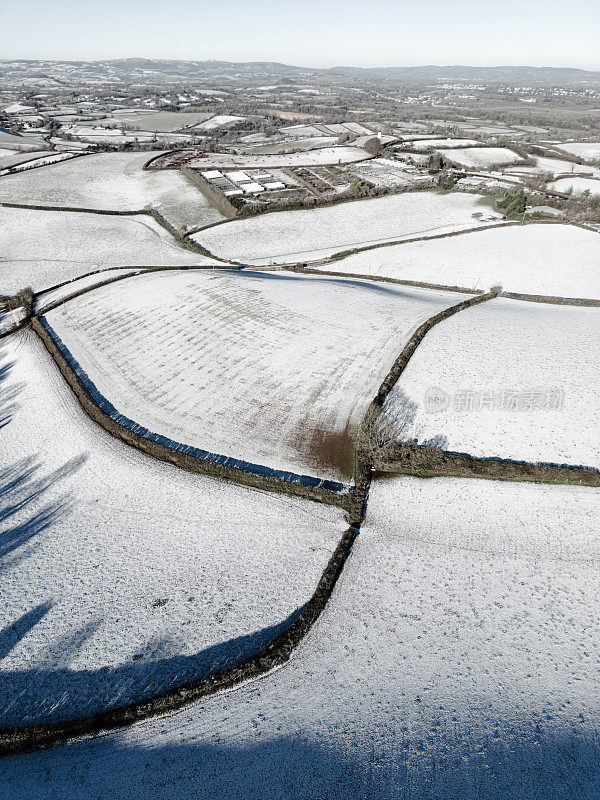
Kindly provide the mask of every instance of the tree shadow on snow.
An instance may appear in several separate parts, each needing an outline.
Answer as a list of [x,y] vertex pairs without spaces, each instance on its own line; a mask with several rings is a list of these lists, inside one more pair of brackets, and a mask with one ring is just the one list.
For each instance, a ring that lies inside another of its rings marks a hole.
[[87,458],[86,454],[71,459],[62,466],[45,475],[41,475],[41,465],[36,458],[31,456],[16,462],[0,470],[0,575],[5,568],[14,566],[34,552],[35,544],[31,542],[36,536],[56,522],[71,509],[73,502],[68,494],[64,494],[48,503],[44,503],[44,494],[59,482],[75,474]]
[[[35,455],[29,455],[0,468],[0,579],[3,568],[13,567],[33,552],[31,542],[35,536],[48,528],[72,508],[72,501],[67,493],[44,503],[44,497],[48,490],[75,473],[87,459],[86,454],[71,459],[62,466],[44,475],[40,461]],[[10,424],[19,406],[16,400],[23,388],[21,384],[4,385],[11,373],[14,363],[6,359],[6,351],[0,351],[0,430]]]
[[394,285],[388,283],[368,281],[363,279],[348,277],[326,276],[318,277],[314,274],[304,275],[297,273],[292,274],[284,272],[264,272],[245,268],[243,271],[225,271],[228,277],[232,275],[242,280],[249,277],[254,279],[258,278],[264,281],[303,282],[309,282],[315,285],[322,284],[329,285],[336,284],[361,289],[368,293],[397,297],[414,298],[415,293],[421,292],[419,298],[425,303],[434,303],[439,304],[439,298],[431,289],[427,295],[422,294],[422,290],[417,287],[406,286],[399,284]]
[[23,386],[17,385],[8,386],[3,385],[9,377],[15,362],[6,361],[5,351],[0,351],[0,429],[6,426],[11,420],[16,408],[15,399]]
[[[53,659],[46,658],[34,668],[0,672],[0,728],[42,722],[54,722],[92,716],[106,710],[122,706],[163,693],[177,686],[205,676],[215,671],[232,665],[253,654],[291,625],[303,611],[302,607],[277,624],[209,647],[193,655],[175,656],[144,661],[135,659],[123,665],[86,670],[74,670],[67,667],[45,666]],[[67,663],[93,634],[99,622],[94,619],[81,630],[74,632],[60,642],[60,646],[52,645],[52,651],[58,652],[63,663]],[[24,631],[29,621],[42,616],[39,606],[15,624]],[[9,644],[14,636],[11,625],[0,632],[0,653],[4,650],[2,636]]]
[[[447,753],[438,752],[432,744],[419,760],[418,743],[403,740],[403,734],[390,729],[386,738],[372,741],[369,720],[365,719],[361,730],[350,730],[342,740],[334,729],[330,740],[322,731],[319,737],[293,723],[287,734],[277,733],[270,719],[279,715],[277,707],[261,705],[260,694],[244,708],[237,708],[249,723],[232,732],[211,714],[212,730],[203,731],[202,708],[196,707],[194,728],[180,715],[136,729],[143,744],[129,744],[121,736],[76,742],[51,750],[0,760],[0,797],[22,800],[51,797],[72,800],[112,800],[123,797],[134,800],[306,800],[484,800],[596,800],[600,794],[600,764],[598,743],[569,732],[539,739],[514,740],[507,745],[467,741],[471,755],[467,759],[452,753],[453,742],[446,742]],[[165,742],[169,728],[173,737]],[[464,740],[457,747],[464,750]]]

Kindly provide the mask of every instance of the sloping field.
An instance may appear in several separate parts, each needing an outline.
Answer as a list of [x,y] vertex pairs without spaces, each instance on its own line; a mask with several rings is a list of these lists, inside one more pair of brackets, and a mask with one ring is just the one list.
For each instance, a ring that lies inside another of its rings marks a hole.
[[589,178],[576,177],[574,178],[562,178],[549,185],[549,188],[558,191],[571,193],[575,195],[580,194],[584,192],[588,192],[592,195],[600,195],[600,180]]
[[[384,407],[391,414],[399,410],[399,438],[405,441],[416,440],[420,443],[435,437],[443,437],[445,449],[482,457],[488,456],[600,468],[600,408],[596,399],[600,359],[600,309],[536,304],[500,298],[466,310],[435,326],[427,335],[413,356]],[[435,404],[431,395],[438,395],[441,399]]]
[[94,154],[63,163],[0,178],[0,201],[38,205],[115,210],[141,210],[147,205],[155,206],[176,227],[183,225],[205,225],[224,219],[222,213],[214,207],[200,189],[179,171],[143,171],[144,164],[160,151],[152,152]]
[[471,148],[456,148],[445,149],[441,148],[437,151],[450,160],[468,168],[488,168],[494,165],[501,165],[522,162],[522,158],[513,151],[507,148],[499,147],[473,147]]
[[510,226],[479,231],[458,236],[389,246],[361,252],[321,267],[351,274],[376,275],[399,279],[483,289],[499,284],[507,291],[532,294],[600,299],[600,236],[596,233],[567,225],[530,224],[525,226]]
[[2,447],[0,451],[0,571],[0,726],[83,716],[163,691],[249,654],[275,635],[278,627],[308,601],[346,525],[339,509],[193,475],[163,464],[119,443],[87,418],[38,338],[26,331],[3,341],[0,368],[4,379],[1,386]]
[[285,669],[224,695],[214,696],[170,716],[151,720],[114,734],[0,761],[0,776],[11,800],[50,796],[68,800],[108,800],[125,795],[133,800],[164,800],[167,769],[169,799],[203,798],[281,800],[320,798],[355,800],[455,798],[462,800],[538,800],[542,798],[597,800],[600,750],[597,733],[596,644],[600,635],[600,606],[596,589],[600,554],[596,532],[597,498],[593,489],[492,483],[487,481],[395,479],[372,485],[367,521],[326,610]]
[[211,263],[208,259],[177,246],[174,239],[153,219],[146,215],[122,217],[80,213],[36,211],[0,207],[0,293],[11,293],[29,285],[37,292],[96,269],[117,266],[184,265]]
[[427,318],[462,299],[462,295],[370,285],[359,281],[294,276],[287,273],[219,272],[156,273],[141,275],[95,290],[67,303],[46,315],[49,323],[101,393],[123,415],[150,430],[177,442],[268,467],[336,480],[352,475],[355,436],[366,408],[410,335]]
[[478,196],[457,193],[442,195],[432,192],[416,192],[357,201],[329,207],[269,214],[246,220],[238,220],[197,233],[191,237],[217,255],[257,265],[319,259],[346,249],[405,238],[434,235],[483,225],[487,221],[500,219],[499,215],[477,204]]

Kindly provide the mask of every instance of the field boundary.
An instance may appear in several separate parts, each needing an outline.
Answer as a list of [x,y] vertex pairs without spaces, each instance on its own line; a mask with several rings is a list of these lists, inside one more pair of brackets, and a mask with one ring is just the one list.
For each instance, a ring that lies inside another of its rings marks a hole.
[[32,320],[32,328],[40,337],[87,414],[110,434],[154,457],[190,471],[212,476],[261,489],[299,496],[319,502],[336,505],[350,512],[354,502],[354,487],[337,482],[275,469],[243,461],[235,458],[217,454],[171,440],[167,437],[152,432],[121,414],[112,405],[99,391],[43,315]]
[[[397,240],[371,243],[338,251],[322,258],[304,261],[284,262],[268,265],[282,268],[306,265],[324,265],[342,260],[348,257],[359,253],[387,247],[413,243],[423,241],[431,241],[485,231],[493,229],[536,224],[554,224],[572,225],[594,233],[598,232],[580,223],[556,219],[547,219],[543,220],[506,220],[438,234],[414,236]],[[241,219],[227,219],[205,226],[198,231],[190,231],[190,235],[201,232],[209,227],[239,221]],[[348,202],[376,198],[354,198],[345,202]],[[258,268],[244,262],[237,262],[239,265]],[[212,258],[220,258],[211,253]],[[244,219],[251,219],[254,217],[248,217]]]
[[499,297],[521,301],[549,304],[596,307],[600,306],[600,299],[575,298],[555,296],[535,295],[511,292],[501,292]]
[[478,295],[446,308],[431,317],[419,326],[413,334],[392,366],[388,374],[382,383],[374,400],[378,406],[382,406],[390,392],[397,382],[412,356],[429,331],[439,323],[461,311],[497,297],[499,293],[499,289],[493,289],[488,292]]
[[243,659],[238,663],[174,688],[160,695],[93,716],[61,723],[15,726],[0,730],[0,756],[12,755],[46,747],[75,738],[127,726],[144,719],[175,710],[192,702],[230,688],[266,673],[286,663],[295,649],[306,635],[324,610],[343,569],[359,531],[358,526],[351,526],[343,535],[322,574],[313,595],[289,627],[252,655]]
[[82,288],[54,301],[40,311],[36,311],[36,316],[46,313],[62,305],[68,301],[82,295],[88,291],[96,289],[135,275],[140,273],[136,271],[131,271],[124,274],[120,274],[106,278],[106,279],[94,284]]
[[[31,159],[31,164],[24,162],[28,166],[23,166],[20,170],[18,167],[22,165],[17,165],[0,170],[0,177],[4,177],[43,167],[49,167],[80,157],[93,154],[88,151],[83,152],[52,150],[48,151],[55,154],[69,154],[69,158],[64,158],[50,163],[42,164],[38,162],[50,156],[42,156],[38,159]],[[48,142],[53,149],[56,146]],[[30,151],[34,153],[39,151]]]
[[[404,239],[367,244],[350,249],[341,250],[323,258],[303,261],[285,262],[266,265],[261,265],[273,268],[309,268],[313,265],[324,265],[342,260],[358,253],[391,246],[438,239],[502,227],[506,227],[524,224],[520,221],[505,221],[466,229],[428,236],[426,235]],[[194,235],[215,226],[256,218],[254,217],[221,220],[203,227],[198,230],[192,230],[186,233],[186,237]],[[259,270],[261,266],[239,261],[231,262],[241,266]],[[206,248],[203,247],[204,252],[211,257],[223,261],[223,257],[217,256]],[[379,198],[352,198],[344,202],[352,202]],[[256,215],[256,217],[263,216],[267,213],[278,213],[274,211]],[[544,222],[554,223],[553,219]],[[334,205],[342,205],[341,201]],[[343,273],[346,278],[348,273]]]
[[14,327],[9,330],[0,333],[0,340],[1,340],[28,327],[30,323],[30,318],[26,318],[19,323]]
[[150,158],[143,164],[142,169],[143,170],[149,170],[149,165],[159,158],[167,153],[171,152],[173,151],[168,150],[164,150],[159,153],[155,155]]
[[[327,276],[387,283],[416,288],[421,288],[465,294],[478,295],[484,294],[485,290],[467,288],[456,286],[450,286],[425,282],[393,278],[385,276],[375,276],[364,274],[348,273],[326,270],[320,270],[299,265],[297,266],[286,266],[281,268],[285,270],[302,274],[310,274],[320,276]],[[255,268],[258,270],[262,268]]]
[[378,416],[388,395],[396,384],[411,358],[427,334],[434,326],[465,309],[498,297],[498,289],[493,289],[486,293],[478,295],[446,308],[429,318],[417,328],[402,350],[384,379],[376,395],[369,405],[358,433],[355,455],[355,496],[366,496],[374,467],[373,458],[370,452],[370,429]]
[[524,224],[519,221],[502,221],[486,225],[480,225],[455,231],[451,231],[439,234],[415,236],[414,237],[391,241],[379,242],[339,251],[322,259],[316,259],[313,261],[306,261],[307,265],[324,263],[333,263],[359,253],[387,247],[413,243],[423,241],[427,241],[453,237],[492,229],[515,226]]
[[561,464],[550,462],[529,462],[491,456],[487,457],[476,457],[466,453],[445,450],[425,445],[401,442],[394,445],[391,457],[374,461],[375,472],[409,475],[420,477],[455,477],[571,485],[600,486],[600,469],[586,466]]
[[[86,286],[57,300],[43,308],[41,312],[36,312],[36,316],[41,316],[70,300],[108,284],[146,273],[177,270],[206,271],[218,270],[223,271],[237,271],[235,267],[226,264],[222,265],[197,265],[132,267],[129,272],[108,278],[97,283]],[[100,273],[107,270],[98,270],[87,274],[42,291],[34,295],[36,303],[41,295],[50,292],[94,274]],[[106,268],[116,270],[127,270],[127,267]]]
[[[422,289],[480,296],[484,294],[485,290],[374,275],[350,273],[307,267],[301,265],[288,265],[273,267],[257,267],[243,266],[221,261],[219,264],[203,265],[158,265],[130,267],[125,266],[104,268],[90,272],[35,293],[36,303],[42,295],[95,274],[117,270],[131,270],[131,271],[83,288],[66,296],[44,308],[42,313],[45,313],[68,301],[85,293],[113,282],[148,272],[187,270],[207,271],[212,270],[226,270],[242,271],[246,269],[252,269],[259,272],[278,270],[310,275],[377,282]],[[585,307],[600,307],[600,299],[562,297],[558,296],[538,295],[500,291],[497,297],[527,302]]]
[[71,213],[84,213],[117,216],[124,216],[147,215],[152,214],[148,209],[134,210],[117,210],[95,209],[84,207],[56,206],[48,206],[44,205],[16,203],[0,201],[0,206],[3,207],[27,210],[45,211],[49,211]]

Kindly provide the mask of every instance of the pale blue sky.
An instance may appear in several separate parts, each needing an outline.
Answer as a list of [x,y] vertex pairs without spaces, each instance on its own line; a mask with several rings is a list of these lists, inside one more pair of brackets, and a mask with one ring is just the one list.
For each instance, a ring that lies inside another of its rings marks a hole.
[[506,0],[493,4],[486,0],[346,0],[294,0],[215,0],[209,3],[196,0],[99,0],[0,0],[0,58],[95,59],[137,56],[150,58],[219,59],[235,61],[270,60],[299,65],[324,67],[338,65],[374,66],[432,64],[471,64],[480,65],[523,64],[600,69],[600,0]]

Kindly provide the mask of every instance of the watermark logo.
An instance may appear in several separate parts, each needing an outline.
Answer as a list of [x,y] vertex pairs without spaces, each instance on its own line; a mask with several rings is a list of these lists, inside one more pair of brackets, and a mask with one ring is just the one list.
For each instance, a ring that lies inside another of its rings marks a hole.
[[427,413],[440,413],[448,409],[452,402],[452,396],[439,387],[431,387],[427,389],[425,396],[425,406]]
[[425,409],[427,413],[439,413],[449,410],[460,413],[485,410],[496,410],[520,412],[530,412],[560,410],[564,409],[565,397],[565,392],[554,387],[546,389],[504,390],[498,391],[486,389],[474,390],[460,390],[449,393],[438,387],[429,387],[425,393],[424,400]]

